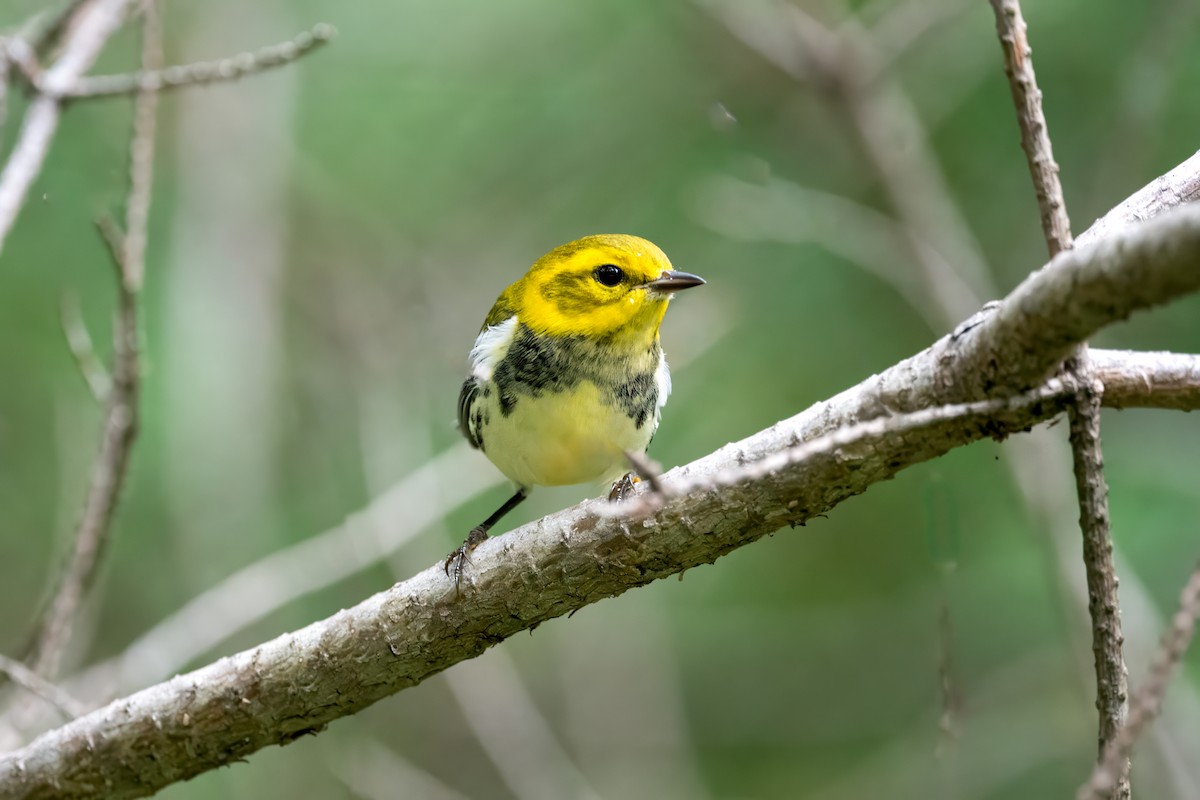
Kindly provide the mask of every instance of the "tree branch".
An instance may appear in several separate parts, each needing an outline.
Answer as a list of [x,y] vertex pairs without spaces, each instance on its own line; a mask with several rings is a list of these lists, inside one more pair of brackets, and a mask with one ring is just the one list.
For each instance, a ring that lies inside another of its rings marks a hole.
[[286,65],[306,55],[334,38],[336,31],[331,25],[321,23],[289,41],[263,47],[255,51],[217,60],[172,66],[166,69],[144,67],[141,71],[133,73],[84,77],[63,95],[72,99],[100,98],[139,92],[156,92],[212,83],[234,81],[252,74]]
[[1042,226],[1051,257],[1072,246],[1072,234],[1058,175],[1059,169],[1054,157],[1041,102],[1042,95],[1037,85],[1027,38],[1027,29],[1018,0],[990,0],[996,19],[997,34],[1000,40],[1004,63],[1021,135],[1021,141],[1035,189]]
[[[108,541],[112,518],[127,474],[132,447],[138,431],[139,400],[138,296],[143,279],[146,232],[151,192],[157,101],[156,92],[144,91],[137,94],[129,152],[130,161],[124,233],[118,234],[101,225],[117,274],[118,303],[114,332],[112,383],[106,401],[100,449],[94,462],[88,493],[74,539],[72,554],[41,622],[29,661],[34,671],[52,680],[56,675],[69,640],[78,610],[93,580]],[[143,3],[142,67],[153,70],[161,61],[162,31],[155,0]]]
[[1130,223],[1150,219],[1164,208],[1173,207],[1200,199],[1200,149],[1190,157],[1165,174],[1159,177],[1126,199],[1092,224],[1086,231],[1077,238],[1076,243],[1080,244],[1108,236]]
[[1144,730],[1158,716],[1172,674],[1181,661],[1193,636],[1196,621],[1200,613],[1200,566],[1193,571],[1181,593],[1179,608],[1162,640],[1160,649],[1151,665],[1145,682],[1135,694],[1128,715],[1114,737],[1108,742],[1090,778],[1079,790],[1076,800],[1103,800],[1119,787],[1125,776],[1133,746]]
[[[444,514],[499,481],[494,471],[483,466],[464,445],[443,452],[335,528],[272,553],[234,573],[155,625],[117,656],[90,667],[70,681],[84,697],[95,698],[107,692],[127,692],[175,674],[225,640],[298,598],[331,584],[387,555],[431,523],[430,514]],[[1116,408],[1146,407],[1179,410],[1200,410],[1200,355],[1093,350],[1097,374],[1105,386],[1103,404]],[[443,505],[437,509],[418,501],[435,493],[440,485]],[[456,478],[448,485],[445,478],[451,474]],[[403,518],[403,527],[392,521]]]
[[1200,409],[1200,356],[1165,352],[1144,352],[1089,349],[1094,373],[1104,386],[1102,401],[1105,406],[1119,409],[1141,407],[1188,411]]
[[[1127,671],[1122,650],[1123,641],[1108,501],[1108,488],[1103,469],[1100,412],[1103,385],[1093,377],[1087,345],[1081,342],[1066,367],[1078,379],[1076,401],[1069,411],[1069,434],[1080,516],[1083,555],[1089,595],[1089,613],[1091,617],[1099,719],[1098,750],[1102,755],[1127,714]],[[1036,194],[1043,232],[1051,258],[1073,246],[1071,229],[1038,88],[1019,0],[991,0],[1024,150]],[[1114,797],[1129,798],[1128,765],[1119,770]]]
[[5,675],[16,684],[50,704],[69,720],[88,712],[87,708],[58,686],[46,680],[22,663],[0,654],[0,673]]
[[39,173],[60,120],[62,105],[60,96],[72,87],[95,60],[106,41],[123,24],[125,15],[134,0],[91,0],[74,10],[74,24],[70,25],[62,46],[62,54],[54,66],[45,72],[41,82],[45,91],[37,95],[27,110],[19,137],[0,176],[0,252],[33,182]]
[[[473,553],[469,590],[461,597],[438,565],[330,618],[119,701],[42,736],[23,749],[0,757],[0,792],[16,797],[87,796],[102,786],[107,797],[133,797],[247,755],[269,744],[283,744],[479,653],[508,636],[601,599],[713,560],[789,524],[798,525],[907,467],[983,437],[1002,437],[1058,415],[1067,404],[1074,387],[1050,384],[1030,398],[998,399],[999,412],[931,420],[929,426],[859,442],[791,465],[769,476],[670,497],[656,513],[638,522],[604,515],[605,502],[590,501],[484,543]],[[927,350],[790,419],[663,476],[664,487],[718,475],[859,422],[952,403],[975,403],[1039,379],[1054,369],[1067,350],[1105,324],[1200,288],[1200,208],[1185,207],[1086,247],[1063,253],[1030,277],[973,329],[942,338]]]

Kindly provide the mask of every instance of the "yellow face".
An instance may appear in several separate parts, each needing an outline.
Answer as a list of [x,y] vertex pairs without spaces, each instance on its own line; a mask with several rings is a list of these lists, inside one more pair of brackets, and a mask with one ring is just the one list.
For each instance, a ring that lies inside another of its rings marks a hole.
[[582,335],[596,338],[612,336],[654,340],[672,292],[704,282],[694,276],[673,272],[667,256],[654,244],[638,237],[626,235],[597,235],[583,238],[554,249],[537,261],[522,280],[510,288],[522,322],[537,332],[552,335]]

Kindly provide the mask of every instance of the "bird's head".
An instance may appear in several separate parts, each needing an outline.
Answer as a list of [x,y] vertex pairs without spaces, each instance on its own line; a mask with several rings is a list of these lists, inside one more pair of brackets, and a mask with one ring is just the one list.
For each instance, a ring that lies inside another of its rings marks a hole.
[[705,283],[699,276],[673,270],[667,256],[653,243],[632,235],[605,234],[585,237],[556,248],[539,259],[522,280],[510,288],[512,302],[522,322],[538,333],[550,335],[579,335],[595,338],[654,340],[669,300],[676,291]]

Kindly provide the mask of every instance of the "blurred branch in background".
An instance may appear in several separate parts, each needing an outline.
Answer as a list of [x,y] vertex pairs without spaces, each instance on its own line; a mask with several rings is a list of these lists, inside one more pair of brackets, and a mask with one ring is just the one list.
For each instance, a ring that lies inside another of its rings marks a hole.
[[[138,300],[144,279],[147,227],[153,178],[158,91],[169,83],[134,79],[124,90],[135,94],[124,226],[102,217],[98,225],[116,271],[117,299],[111,379],[104,385],[81,320],[64,305],[64,325],[72,351],[93,393],[103,391],[104,410],[100,448],[92,467],[90,482],[69,558],[38,627],[27,661],[35,673],[51,680],[57,675],[70,640],[76,615],[100,565],[138,428],[139,406],[139,343]],[[132,4],[126,0],[87,0],[66,5],[60,13],[26,25],[21,32],[0,38],[0,57],[5,65],[5,79],[11,64],[28,80],[34,99],[28,108],[20,137],[0,175],[0,247],[24,202],[29,187],[39,173],[62,112],[64,97],[88,87],[86,73],[111,35],[123,24]],[[266,66],[275,66],[297,58],[332,35],[332,27],[319,25],[307,39],[216,65],[212,71],[190,70],[187,74],[207,81],[231,79]],[[140,76],[157,76],[162,66],[162,26],[155,0],[138,2],[143,21]],[[43,73],[36,63],[37,56],[59,34],[61,54],[53,67]],[[24,716],[18,703],[16,717]]]
[[[951,195],[916,109],[898,82],[878,60],[868,31],[852,16],[835,31],[801,9],[788,4],[768,5],[774,13],[763,13],[762,3],[737,4],[718,0],[701,0],[700,4],[732,34],[790,76],[812,87],[822,98],[834,105],[848,122],[869,165],[878,177],[897,220],[894,234],[916,270],[913,277],[928,300],[917,307],[941,311],[941,325],[931,327],[939,334],[980,306],[984,299],[997,295],[986,259]],[[927,17],[930,25],[953,16],[953,3],[944,4],[950,13]],[[907,36],[910,47],[920,37]]]
[[[1107,481],[1103,467],[1100,409],[1104,388],[1092,369],[1087,343],[1081,343],[1064,365],[1078,381],[1075,404],[1068,410],[1069,435],[1079,508],[1083,555],[1088,588],[1096,679],[1096,705],[1098,712],[1098,757],[1103,758],[1128,712],[1128,678],[1122,646],[1121,613],[1114,564]],[[1019,0],[990,0],[1027,162],[1035,191],[1049,257],[1073,247],[1071,228],[1037,82]],[[1113,797],[1124,800],[1130,796],[1127,761],[1117,765]]]
[[60,304],[60,319],[66,341],[80,373],[87,385],[94,399],[99,403],[104,403],[112,388],[112,378],[96,354],[91,337],[84,322],[80,307],[78,294],[72,291],[65,291],[62,296]]
[[[1134,746],[1146,727],[1160,713],[1171,676],[1182,660],[1194,633],[1197,618],[1200,614],[1200,567],[1196,567],[1181,592],[1178,609],[1142,684],[1135,693],[1129,705],[1128,715],[1102,750],[1099,760],[1090,778],[1079,790],[1076,800],[1104,800],[1115,792],[1127,791],[1129,760]],[[1127,785],[1122,790],[1122,781]]]
[[[913,306],[936,333],[969,314],[984,297],[995,296],[989,275],[976,276],[983,257],[977,250],[965,263],[938,255],[960,252],[975,241],[948,189],[913,106],[898,81],[874,68],[874,53],[888,48],[870,46],[879,32],[880,21],[868,26],[854,19],[833,29],[787,4],[735,3],[705,0],[701,4],[738,39],[792,77],[813,87],[819,96],[846,111],[846,117],[893,208],[896,222],[854,201],[773,179],[764,186],[715,177],[702,186],[696,204],[696,215],[712,229],[743,239],[792,242],[812,241],[883,279]],[[1069,605],[1081,610],[1089,604],[1075,577],[1076,553],[1060,543],[1075,542],[1077,523],[1059,509],[1070,488],[1065,472],[1045,466],[1057,462],[1057,444],[1041,431],[1011,442],[1008,467],[1030,513],[1052,537],[1048,557],[1055,562],[1059,592],[1077,600]],[[1168,208],[1200,197],[1200,157],[1200,152],[1119,204],[1080,236],[1079,242],[1091,241]],[[1200,743],[1200,697],[1189,687],[1188,702],[1180,702],[1156,733],[1177,789],[1185,796],[1200,783],[1194,760],[1169,757],[1172,752],[1193,752]],[[1134,637],[1161,627],[1149,590],[1136,574],[1127,570],[1122,585]],[[977,286],[975,293],[926,290],[927,285],[961,273],[950,285]],[[1193,356],[1183,356],[1176,366],[1187,383],[1194,368]],[[873,82],[862,81],[862,75],[878,76]],[[1105,405],[1115,402],[1113,386]],[[903,2],[897,9],[923,4]],[[930,14],[930,21],[951,18]],[[868,7],[861,19],[872,19]]]
[[[46,71],[41,82],[43,90],[37,94],[26,112],[18,139],[0,175],[0,251],[25,201],[29,188],[40,172],[51,142],[57,130],[63,107],[62,95],[91,67],[106,42],[121,26],[133,0],[91,0],[69,6],[71,25],[62,24],[61,55],[52,67]],[[14,47],[20,47],[24,42],[18,38],[5,38],[0,54],[9,61]]]
[[368,800],[394,800],[400,790],[408,796],[428,800],[472,800],[413,764],[407,759],[376,741],[358,741],[342,749],[329,763],[329,768],[352,793]]
[[[139,390],[138,297],[143,282],[146,229],[151,193],[157,102],[154,92],[139,92],[135,102],[134,121],[129,148],[129,170],[124,230],[119,230],[110,219],[100,225],[115,271],[117,298],[111,387],[106,396],[100,448],[93,465],[87,496],[73,541],[71,554],[38,628],[28,660],[35,672],[52,680],[57,676],[82,600],[91,585],[107,545],[112,519],[127,472],[129,460],[139,423]],[[142,8],[142,67],[153,70],[161,63],[162,29],[156,4],[147,1]]]
[[142,635],[116,657],[88,668],[70,681],[70,686],[98,704],[114,693],[129,692],[175,673],[211,651],[217,645],[300,597],[331,585],[387,557],[445,515],[503,480],[465,443],[459,443],[429,460],[337,527],[270,554],[232,574]]
[[59,687],[43,678],[21,662],[0,655],[0,672],[25,690],[49,703],[67,719],[72,719],[86,713],[88,709],[84,704],[76,700]]
[[[669,497],[658,512],[641,521],[612,517],[603,501],[589,501],[480,545],[470,568],[471,590],[460,596],[438,565],[330,618],[119,701],[41,737],[27,747],[0,757],[0,788],[19,795],[62,784],[107,786],[111,796],[146,792],[303,735],[475,655],[520,630],[726,554],[788,524],[800,524],[908,466],[985,437],[1003,437],[1060,414],[1074,390],[1057,379],[1026,396],[976,401],[999,388],[1039,382],[1078,343],[1115,319],[1200,289],[1193,263],[1200,252],[1200,208],[1184,207],[1057,257],[965,332],[941,339],[930,348],[803,413],[663,476]],[[805,441],[815,457],[731,486],[707,480],[783,454]],[[859,427],[860,439],[830,453],[818,440],[880,416],[887,424]],[[911,414],[928,425],[915,430],[904,421]],[[672,494],[675,484],[699,487],[681,496]],[[960,408],[939,413],[935,408],[958,403]]]

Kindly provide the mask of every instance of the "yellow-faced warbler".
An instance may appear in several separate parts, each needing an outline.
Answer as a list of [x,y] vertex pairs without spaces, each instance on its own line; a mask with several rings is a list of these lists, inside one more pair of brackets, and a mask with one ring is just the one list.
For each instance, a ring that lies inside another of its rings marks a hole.
[[[677,291],[705,283],[699,276],[673,270],[667,256],[650,241],[630,235],[593,235],[559,246],[540,258],[522,278],[504,290],[489,313],[469,355],[470,372],[461,389],[458,405],[458,426],[472,445],[480,449],[516,486],[516,492],[497,511],[471,530],[464,544],[446,559],[445,570],[459,581],[467,555],[486,538],[490,527],[522,501],[534,485],[562,485],[617,479],[625,472],[628,453],[643,454],[654,434],[671,386],[658,332],[669,301]],[[627,472],[609,497],[617,497],[632,484]]]

